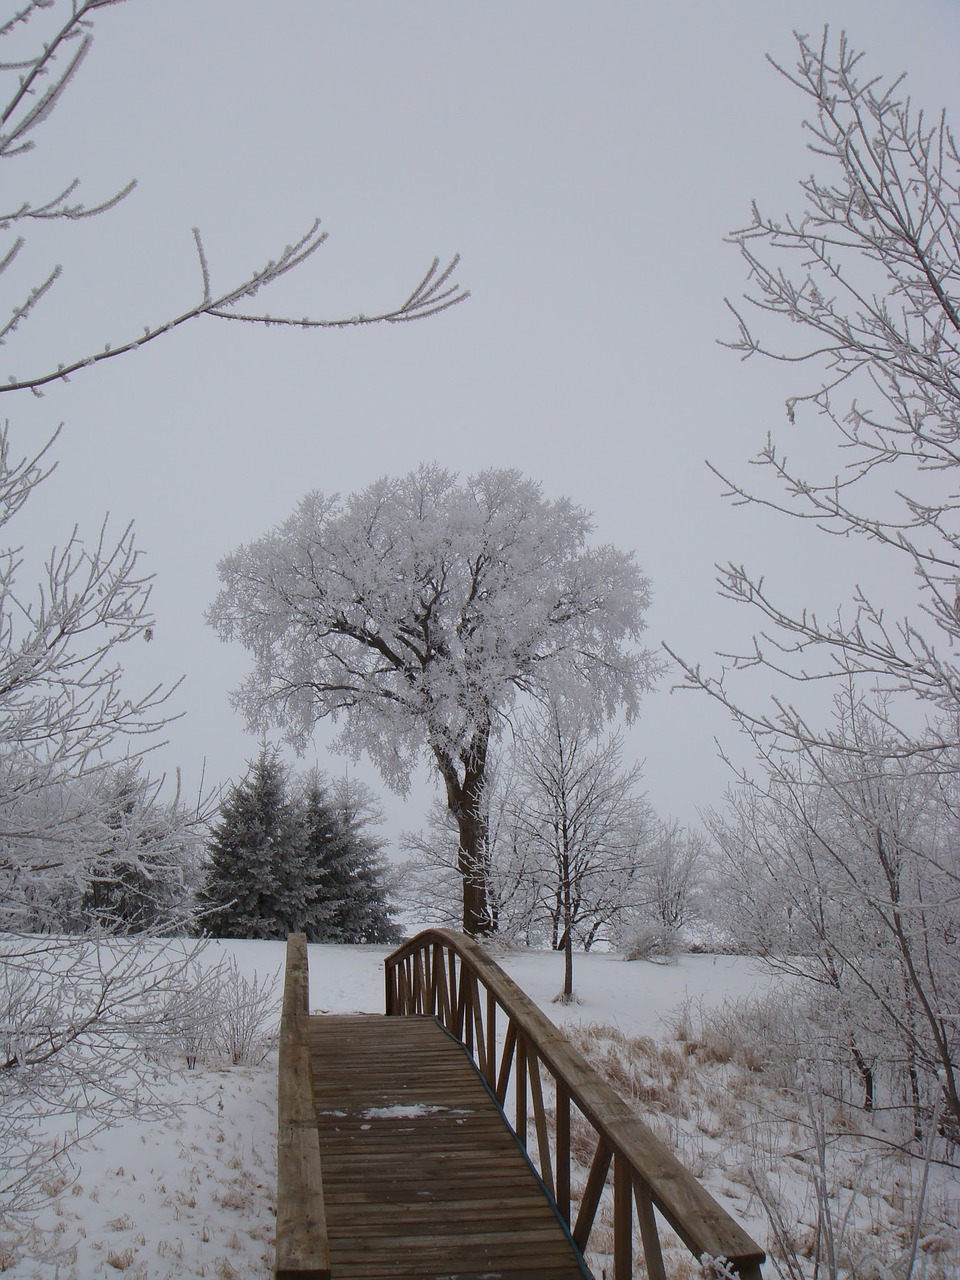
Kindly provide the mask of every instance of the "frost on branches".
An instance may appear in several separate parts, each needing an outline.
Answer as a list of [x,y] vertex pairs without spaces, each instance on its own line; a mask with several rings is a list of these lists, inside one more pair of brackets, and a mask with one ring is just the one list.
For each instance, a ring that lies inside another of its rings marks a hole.
[[620,708],[631,718],[656,672],[656,662],[638,644],[650,591],[631,554],[589,543],[591,518],[567,499],[546,500],[538,485],[512,470],[488,470],[463,481],[436,466],[425,466],[399,479],[385,478],[349,498],[310,493],[286,523],[220,562],[221,591],[207,616],[223,640],[237,640],[252,652],[254,670],[233,697],[253,730],[282,725],[290,741],[302,748],[323,715],[341,724],[337,747],[356,756],[366,751],[393,789],[403,794],[416,759],[425,751],[440,773],[448,809],[457,823],[464,930],[475,935],[497,927],[488,887],[488,844],[483,800],[490,747],[521,695],[563,695],[596,727]]
[[[157,934],[183,923],[194,843],[190,822],[175,799],[163,803],[137,761],[142,742],[163,724],[163,690],[132,698],[122,691],[118,653],[127,642],[140,642],[153,620],[148,608],[149,591],[129,529],[113,541],[104,526],[90,544],[75,530],[47,559],[40,585],[31,592],[18,579],[22,559],[15,549],[0,553],[0,953],[0,1146],[5,1154],[0,1187],[0,1212],[29,1205],[51,1155],[123,1114],[149,1106],[152,1095],[142,1047],[162,1032],[167,1000],[180,985],[189,961],[189,949],[158,950]],[[10,524],[46,473],[42,456],[16,460],[4,431],[0,433],[0,528],[11,538]]]
[[[99,363],[126,355],[200,317],[318,330],[403,322],[432,316],[457,304],[469,296],[453,278],[460,259],[456,254],[444,268],[436,258],[403,302],[370,315],[360,314],[339,318],[289,317],[262,312],[255,301],[262,290],[302,266],[326,243],[327,235],[317,217],[309,228],[244,279],[215,283],[199,229],[193,228],[197,265],[197,295],[172,316],[145,325],[141,331],[118,336],[98,347],[80,346],[51,367],[20,376],[9,372],[0,383],[0,393],[28,390],[40,396],[46,386]],[[51,116],[91,52],[98,11],[115,6],[120,0],[24,0],[18,11],[0,21],[0,38],[5,56],[0,66],[0,159],[20,157],[37,146],[36,132]],[[82,198],[79,178],[64,179],[42,194],[6,188],[5,204],[0,207],[0,231],[12,233],[0,257],[1,276],[25,250],[27,234],[40,223],[72,222],[111,211],[134,192],[137,180],[89,204]],[[62,265],[40,268],[28,289],[13,297],[11,318],[0,323],[0,345],[10,340],[63,278]]]
[[[647,905],[656,825],[650,806],[639,790],[640,767],[623,768],[620,734],[588,732],[557,703],[527,708],[517,717],[510,734],[492,755],[484,798],[489,864],[488,893],[494,905],[500,934],[528,946],[548,947],[565,952],[565,1000],[573,996],[573,949],[589,951],[596,941],[619,944],[635,915]],[[432,808],[425,831],[404,834],[403,845],[411,856],[401,871],[405,905],[414,915],[453,927],[456,919],[454,894],[456,829],[449,811],[439,804]]]
[[[960,712],[960,499],[955,472],[960,462],[960,156],[944,114],[928,117],[905,95],[902,77],[890,82],[870,74],[844,34],[834,41],[826,30],[819,42],[797,35],[797,64],[776,69],[805,98],[813,173],[802,181],[800,210],[777,219],[753,206],[751,223],[733,235],[751,279],[732,346],[745,358],[768,357],[807,377],[788,399],[786,420],[759,451],[756,488],[724,477],[730,497],[793,517],[810,535],[833,534],[837,560],[852,548],[859,581],[874,554],[883,568],[876,587],[854,586],[847,601],[818,612],[806,601],[792,601],[748,565],[720,567],[720,594],[755,611],[759,629],[740,653],[722,655],[715,675],[682,661],[687,683],[720,699],[754,742],[760,777],[745,769],[725,816],[714,824],[732,887],[730,909],[750,939],[818,989],[836,1030],[835,1058],[855,1065],[865,1108],[904,1107],[918,1140],[942,1106],[941,1129],[954,1146],[960,1134],[957,933],[957,789]],[[808,707],[773,689],[807,692],[827,682],[836,688],[833,718],[819,724]],[[750,673],[760,669],[762,705],[750,697]],[[895,593],[916,592],[905,610]]]
[[798,37],[798,64],[780,72],[807,100],[814,173],[799,184],[803,198],[799,212],[775,219],[754,206],[750,224],[732,236],[750,273],[746,304],[734,309],[740,333],[730,345],[747,359],[763,355],[809,375],[809,384],[788,398],[786,425],[771,433],[754,461],[769,484],[757,490],[722,476],[735,502],[759,504],[795,518],[804,530],[832,533],[838,557],[848,545],[861,553],[866,544],[885,557],[885,584],[900,579],[916,589],[915,608],[897,618],[887,602],[858,587],[848,605],[821,613],[784,599],[763,577],[740,563],[720,567],[720,594],[756,610],[762,628],[746,651],[724,657],[724,669],[715,676],[683,662],[689,683],[720,698],[749,730],[805,741],[820,734],[796,707],[782,700],[766,709],[748,706],[736,687],[743,673],[759,667],[799,682],[849,678],[925,704],[933,716],[924,734],[902,734],[900,753],[921,750],[931,757],[958,744],[960,673],[955,656],[960,634],[960,504],[953,472],[960,462],[960,156],[944,116],[927,117],[902,91],[902,77],[889,84],[862,71],[862,57],[843,36],[833,42],[825,30],[821,43]]

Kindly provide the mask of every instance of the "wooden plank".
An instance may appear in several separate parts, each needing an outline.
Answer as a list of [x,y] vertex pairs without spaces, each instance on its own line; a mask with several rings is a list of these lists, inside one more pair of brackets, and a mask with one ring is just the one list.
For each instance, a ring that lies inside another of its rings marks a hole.
[[[394,1277],[499,1276],[516,1280],[582,1280],[588,1273],[479,1074],[478,1067],[432,1017],[352,1015],[310,1018],[303,1030],[314,1063],[314,1100],[323,1168],[332,1275],[339,1279],[390,1280]],[[477,1024],[481,998],[468,981],[459,983],[465,1025],[473,1030],[484,1068],[491,1070],[490,1056]],[[437,990],[447,991],[448,975],[437,967]],[[425,993],[430,981],[424,972],[419,989]]]
[[633,1241],[632,1224],[633,1197],[632,1176],[632,1169],[625,1159],[618,1153],[614,1158],[614,1280],[631,1280],[633,1272],[632,1259],[632,1245]]

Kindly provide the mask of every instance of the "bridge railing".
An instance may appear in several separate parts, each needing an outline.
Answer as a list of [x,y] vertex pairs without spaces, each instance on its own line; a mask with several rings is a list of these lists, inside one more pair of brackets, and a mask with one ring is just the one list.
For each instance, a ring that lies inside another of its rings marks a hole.
[[[465,1045],[502,1108],[512,1102],[514,1131],[549,1190],[582,1253],[588,1249],[604,1190],[613,1171],[613,1279],[631,1280],[635,1213],[649,1280],[666,1280],[657,1216],[667,1221],[708,1274],[723,1275],[724,1263],[744,1280],[760,1280],[764,1251],[710,1195],[510,977],[472,939],[448,929],[430,929],[401,945],[385,962],[386,1010],[387,1015],[430,1014]],[[580,1141],[586,1128],[593,1153],[584,1185],[578,1190],[572,1178],[571,1121],[578,1111],[584,1122],[576,1125]],[[554,1086],[555,1106],[544,1105],[544,1081]]]
[[331,1280],[330,1261],[322,1181],[321,1161],[310,1057],[303,1026],[308,1015],[308,960],[305,934],[293,934],[288,937],[279,1042],[278,1089],[278,1145],[275,1280]]

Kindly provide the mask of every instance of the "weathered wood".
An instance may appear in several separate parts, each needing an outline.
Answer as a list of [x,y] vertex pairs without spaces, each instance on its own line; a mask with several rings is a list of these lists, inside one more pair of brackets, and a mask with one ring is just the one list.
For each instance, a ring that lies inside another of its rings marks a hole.
[[306,937],[299,933],[288,938],[279,1043],[278,1100],[277,1212],[274,1280],[329,1280],[330,1270],[318,1129],[313,1097],[313,1079],[310,1055],[304,1040],[304,1025],[308,1019],[308,979]]
[[614,1155],[614,1280],[631,1280],[633,1272],[632,1259],[632,1204],[633,1200],[632,1181],[633,1172],[628,1161],[619,1152]]
[[601,1137],[594,1155],[585,1188],[581,1200],[577,1219],[572,1232],[574,1241],[581,1250],[585,1250],[600,1202],[613,1153],[611,1146]]
[[505,1105],[508,1080],[510,1076],[517,1044],[516,1027],[512,1021],[508,1023],[496,1087],[496,1096],[501,1108]]
[[644,1258],[647,1271],[648,1280],[666,1280],[666,1276],[657,1226],[652,1201],[639,1184],[635,1181],[634,1190],[637,1215],[644,1251]]
[[[765,1253],[696,1180],[593,1068],[527,995],[500,968],[475,941],[448,929],[427,930],[401,946],[386,961],[401,970],[410,956],[427,947],[443,946],[452,991],[457,990],[456,1015],[449,1028],[473,1050],[475,1006],[467,994],[475,982],[481,982],[505,1013],[516,1040],[514,1057],[517,1123],[517,1136],[525,1145],[527,1062],[539,1059],[573,1101],[600,1138],[600,1151],[606,1146],[649,1189],[649,1198],[697,1259],[703,1255],[727,1259],[742,1277],[758,1280]],[[497,1080],[497,1089],[505,1098],[509,1065],[504,1054]],[[596,1206],[584,1217],[582,1202],[577,1224],[593,1222]],[[394,1012],[410,1011],[412,1006],[406,1002]],[[453,973],[459,969],[459,980],[454,988]],[[537,1102],[533,1099],[534,1116],[537,1120]]]
[[430,1016],[342,1015],[309,1018],[303,1029],[314,1067],[314,1104],[323,1168],[331,1267],[334,1280],[450,1277],[502,1276],[533,1280],[585,1280],[588,1274],[544,1191],[516,1143],[479,1070],[460,1045]]
[[528,1073],[540,1162],[540,1170],[542,1178],[553,1195],[555,1191],[551,1160],[549,1138],[538,1058],[535,1052],[528,1054]]
[[564,1085],[558,1082],[556,1089],[556,1179],[555,1198],[561,1215],[566,1222],[570,1222],[571,1201],[570,1166],[570,1096]]

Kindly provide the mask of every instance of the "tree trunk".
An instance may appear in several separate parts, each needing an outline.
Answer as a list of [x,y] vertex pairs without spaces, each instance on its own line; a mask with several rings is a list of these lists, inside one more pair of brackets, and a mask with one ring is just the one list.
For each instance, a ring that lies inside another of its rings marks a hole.
[[564,975],[563,1002],[570,1002],[573,998],[573,933],[572,926],[573,920],[569,849],[567,842],[566,826],[564,826],[563,836],[564,846],[562,853],[563,885],[564,963]]
[[860,1051],[852,1036],[849,1041],[852,1055],[863,1086],[864,1094],[863,1108],[868,1113],[873,1112],[875,1104],[875,1078],[873,1068]]
[[434,750],[445,784],[448,808],[457,823],[459,840],[457,865],[462,881],[462,929],[470,936],[485,936],[497,931],[497,915],[489,890],[488,824],[485,806],[486,762],[489,730],[484,728],[477,731],[469,747],[461,756],[463,771],[462,780],[455,765],[443,752]]

